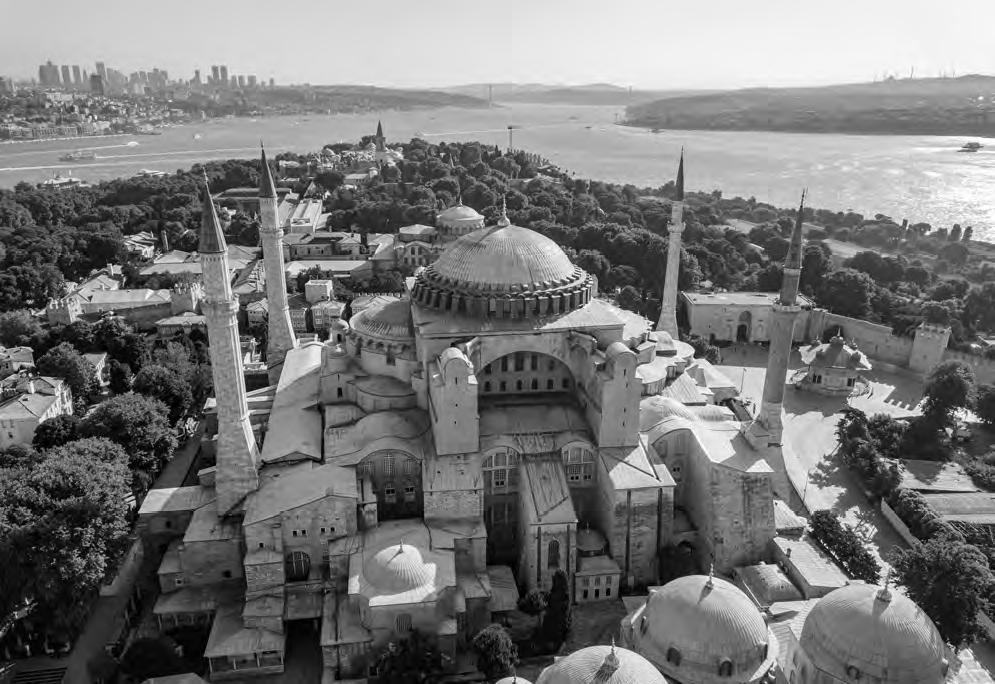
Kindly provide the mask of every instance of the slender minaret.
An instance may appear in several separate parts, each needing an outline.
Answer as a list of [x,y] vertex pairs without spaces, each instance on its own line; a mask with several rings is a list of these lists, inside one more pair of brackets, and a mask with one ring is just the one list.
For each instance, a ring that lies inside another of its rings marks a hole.
[[286,354],[298,345],[290,317],[283,257],[283,240],[284,232],[279,222],[277,197],[271,171],[263,148],[261,155],[262,162],[259,195],[261,220],[260,225],[260,234],[263,250],[266,283],[268,318],[267,365],[270,384],[278,384]]
[[803,253],[803,216],[805,196],[803,192],[797,215],[796,222],[784,265],[782,285],[779,297],[773,308],[768,360],[761,407],[756,420],[751,424],[747,433],[748,440],[756,447],[780,446],[783,432],[782,407],[795,323],[800,307],[797,303]]
[[669,333],[676,341],[679,336],[676,316],[681,247],[681,239],[684,226],[683,219],[684,189],[684,154],[682,148],[676,183],[676,197],[672,204],[672,216],[669,228],[669,238],[665,279],[660,317],[656,329]]
[[376,148],[375,151],[375,160],[377,164],[386,163],[387,159],[386,157],[385,138],[383,132],[381,120],[378,120],[378,125],[376,134],[374,140]]
[[203,191],[202,225],[199,245],[204,285],[204,298],[200,304],[206,317],[218,418],[215,489],[218,513],[223,516],[238,512],[245,497],[259,487],[258,469],[259,451],[250,425],[237,319],[239,308],[237,296],[232,292],[227,246],[205,177]]

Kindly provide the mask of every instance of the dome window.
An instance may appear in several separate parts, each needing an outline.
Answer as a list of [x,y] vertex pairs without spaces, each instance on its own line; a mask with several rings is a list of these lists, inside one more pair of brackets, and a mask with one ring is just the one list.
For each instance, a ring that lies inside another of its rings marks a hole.
[[682,657],[680,651],[674,647],[670,647],[667,651],[666,656],[666,662],[676,667],[680,666]]
[[733,661],[725,657],[720,663],[718,669],[718,675],[721,677],[732,677],[734,670]]
[[846,668],[846,675],[848,679],[855,681],[860,681],[862,674],[860,669],[853,665],[848,665]]

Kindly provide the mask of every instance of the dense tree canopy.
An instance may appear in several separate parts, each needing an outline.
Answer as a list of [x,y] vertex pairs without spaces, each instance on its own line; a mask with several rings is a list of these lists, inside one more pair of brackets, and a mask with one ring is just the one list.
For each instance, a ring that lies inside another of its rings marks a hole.
[[477,633],[472,642],[472,647],[477,655],[477,667],[491,682],[513,674],[518,657],[517,649],[506,629],[499,624],[492,624]]
[[73,399],[78,411],[84,410],[88,399],[97,392],[99,385],[95,369],[92,364],[88,361],[69,343],[61,343],[36,360],[37,369],[42,375],[58,377],[64,379],[72,392]]
[[164,365],[155,364],[146,366],[135,376],[132,386],[134,392],[162,401],[169,409],[169,419],[172,424],[178,421],[188,410],[193,400],[190,385],[177,369]]

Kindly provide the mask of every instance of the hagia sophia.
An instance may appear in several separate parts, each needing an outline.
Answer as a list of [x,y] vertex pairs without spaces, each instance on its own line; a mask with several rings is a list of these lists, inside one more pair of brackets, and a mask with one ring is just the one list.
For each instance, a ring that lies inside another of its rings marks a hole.
[[[264,152],[259,194],[267,294],[269,387],[247,392],[224,233],[205,184],[200,248],[216,400],[215,465],[200,472],[199,485],[152,492],[140,511],[147,531],[165,542],[155,614],[160,625],[211,624],[206,654],[213,679],[282,672],[294,624],[306,624],[318,632],[326,682],[374,679],[375,658],[389,643],[415,630],[435,641],[448,667],[458,670],[473,635],[515,607],[525,591],[550,588],[554,574],[563,572],[575,603],[624,600],[628,614],[616,630],[617,644],[590,646],[558,659],[539,676],[537,684],[706,684],[736,682],[936,684],[948,680],[948,654],[933,624],[910,600],[888,588],[845,582],[819,596],[797,595],[776,625],[733,578],[741,567],[780,572],[770,553],[790,494],[782,463],[781,409],[798,300],[802,247],[801,211],[795,227],[770,325],[770,357],[762,403],[755,418],[732,407],[736,386],[679,340],[676,319],[683,202],[683,158],[673,206],[662,313],[657,325],[598,297],[598,283],[548,238],[501,217],[494,226],[462,203],[441,212],[436,223],[446,245],[436,260],[409,280],[404,297],[385,299],[334,325],[328,342],[297,340],[290,318],[273,179]],[[684,576],[659,586],[675,547],[708,573]]]

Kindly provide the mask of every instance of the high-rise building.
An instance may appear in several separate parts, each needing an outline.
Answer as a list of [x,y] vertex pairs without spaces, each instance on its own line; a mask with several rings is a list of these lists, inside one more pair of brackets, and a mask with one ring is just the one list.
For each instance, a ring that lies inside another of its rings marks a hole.
[[97,75],[104,79],[108,78],[107,77],[107,71],[104,62],[96,62],[95,66]]
[[13,82],[10,78],[0,77],[0,94],[8,94],[14,92]]
[[90,91],[97,95],[104,96],[107,92],[107,83],[106,78],[97,73],[95,73],[90,76]]
[[229,82],[230,87],[234,89],[238,87],[238,82],[237,77],[233,75],[232,77],[231,75],[230,84]]
[[244,75],[241,75],[237,76],[237,83],[239,88],[244,88],[246,84],[246,79]]
[[59,85],[59,71],[57,66],[48,61],[46,64],[39,66],[39,84],[44,87],[51,87]]
[[217,85],[220,81],[220,73],[218,65],[212,65],[211,70],[212,74],[211,79],[212,84]]
[[72,84],[72,80],[70,66],[66,65],[61,65],[61,77],[62,85],[69,88]]
[[255,75],[252,75],[248,76],[248,86],[251,88],[255,88],[257,85],[257,78]]
[[194,73],[194,77],[192,81],[192,85],[198,85],[198,86],[202,84],[201,77],[201,73],[199,69],[196,69]]
[[80,65],[72,65],[73,79],[73,84],[78,88],[83,85],[81,70]]
[[225,65],[220,65],[220,79],[222,84],[226,86],[230,83],[228,71],[228,67]]
[[269,81],[269,87],[271,88],[275,87],[275,83],[274,78],[270,78]]

